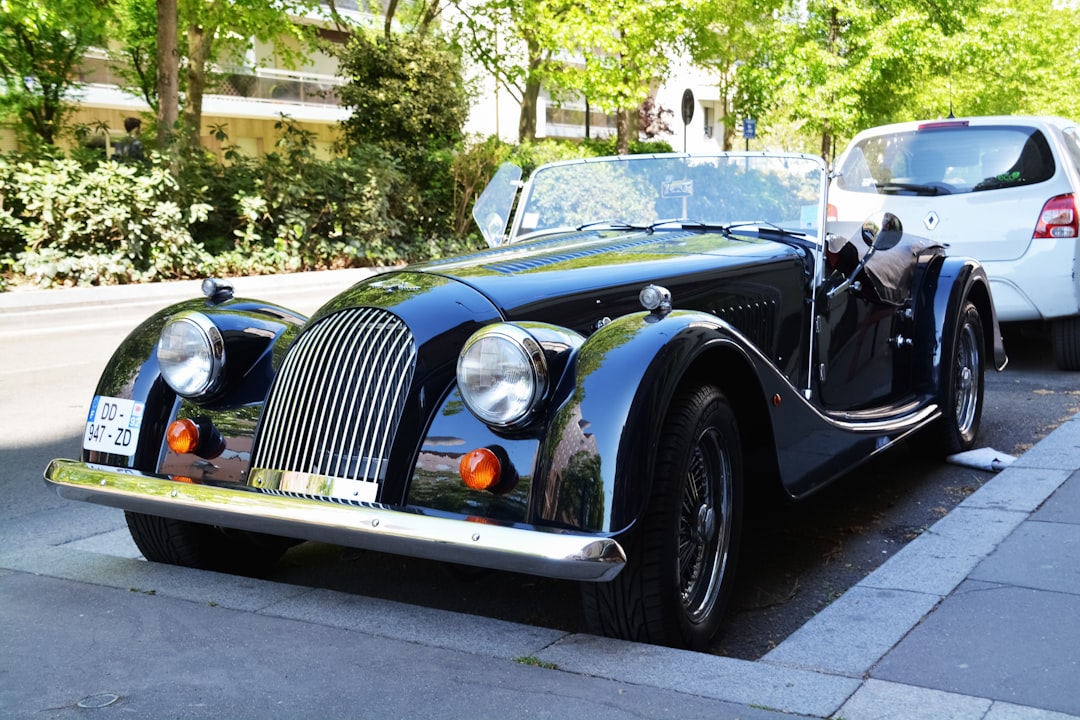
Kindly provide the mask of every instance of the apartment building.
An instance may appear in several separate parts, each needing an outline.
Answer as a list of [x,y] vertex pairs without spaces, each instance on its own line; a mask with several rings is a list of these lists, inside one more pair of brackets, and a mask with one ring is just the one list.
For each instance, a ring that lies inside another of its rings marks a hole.
[[[271,150],[279,135],[273,127],[283,114],[315,134],[317,151],[328,155],[332,150],[337,123],[349,116],[349,109],[341,106],[337,90],[344,82],[337,74],[337,59],[323,52],[310,52],[302,68],[286,69],[277,62],[279,54],[274,44],[256,42],[244,58],[213,68],[216,82],[204,95],[201,135],[204,147],[219,153],[223,150],[214,130],[223,127],[230,143],[246,155],[257,156]],[[676,150],[700,151],[715,150],[722,146],[722,134],[714,131],[724,109],[718,86],[703,72],[687,65],[656,90],[655,103],[674,112],[667,118],[673,134],[666,138]],[[108,138],[99,136],[94,141],[109,146],[124,136],[125,118],[150,116],[150,108],[143,99],[123,89],[123,82],[104,49],[88,52],[79,70],[79,84],[70,97],[77,107],[68,122],[109,128]],[[615,133],[614,118],[588,106],[584,99],[556,103],[543,91],[537,106],[537,137],[603,137]],[[496,135],[510,142],[516,141],[520,107],[513,97],[488,77],[477,77],[475,86],[479,88],[465,132],[482,136]],[[364,10],[364,0],[337,0],[334,7],[345,20],[358,26],[381,26],[382,18]],[[318,25],[324,40],[345,42],[345,35],[331,28],[325,17],[311,16],[300,21]],[[679,115],[684,90],[693,91],[695,112],[685,128]],[[0,131],[0,150],[14,149],[15,141],[11,131]]]

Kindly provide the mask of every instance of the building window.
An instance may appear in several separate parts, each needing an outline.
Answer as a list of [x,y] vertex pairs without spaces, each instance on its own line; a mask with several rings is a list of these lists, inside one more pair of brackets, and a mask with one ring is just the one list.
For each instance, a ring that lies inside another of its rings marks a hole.
[[[545,114],[547,135],[554,137],[585,137],[586,113],[584,107],[559,107],[548,105]],[[617,128],[615,116],[606,114],[595,110],[589,110],[590,132],[593,137],[601,137],[615,133]]]

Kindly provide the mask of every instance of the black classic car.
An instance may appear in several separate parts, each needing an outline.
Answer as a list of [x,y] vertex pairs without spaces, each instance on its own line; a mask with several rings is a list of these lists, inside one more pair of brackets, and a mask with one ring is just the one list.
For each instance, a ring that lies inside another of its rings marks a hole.
[[44,475],[61,496],[124,508],[132,536],[147,560],[252,573],[272,566],[290,545],[305,539],[580,581],[585,616],[595,633],[696,649],[716,632],[732,590],[744,514],[762,487],[800,499],[905,438],[946,454],[971,448],[980,425],[985,364],[1001,369],[1005,360],[986,277],[980,265],[905,233],[893,215],[872,217],[849,238],[828,233],[827,167],[819,158],[797,154],[733,153],[708,156],[660,155],[591,159],[543,165],[522,183],[520,169],[503,166],[473,211],[491,248],[473,254],[393,270],[358,283],[306,318],[277,305],[235,298],[228,283],[206,280],[204,297],[170,307],[149,318],[122,343],[99,381],[88,417],[81,460],[53,460]]

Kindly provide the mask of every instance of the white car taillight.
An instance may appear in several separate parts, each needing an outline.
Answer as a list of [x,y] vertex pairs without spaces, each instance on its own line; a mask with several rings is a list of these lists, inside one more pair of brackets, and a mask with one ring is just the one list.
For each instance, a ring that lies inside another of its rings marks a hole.
[[1080,215],[1077,208],[1076,198],[1072,193],[1053,197],[1044,204],[1033,238],[1074,238],[1080,236]]

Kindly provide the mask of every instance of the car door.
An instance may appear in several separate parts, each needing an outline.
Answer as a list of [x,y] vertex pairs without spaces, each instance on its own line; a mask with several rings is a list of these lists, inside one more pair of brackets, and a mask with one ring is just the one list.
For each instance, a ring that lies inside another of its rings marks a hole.
[[895,306],[869,299],[861,290],[849,285],[834,294],[826,292],[819,306],[819,313],[815,327],[817,333],[819,398],[824,409],[834,411],[865,409],[888,403],[898,392],[894,382],[894,349],[892,340],[897,311]]

